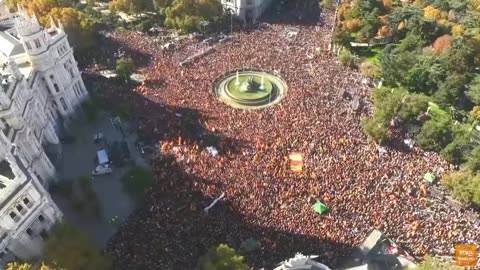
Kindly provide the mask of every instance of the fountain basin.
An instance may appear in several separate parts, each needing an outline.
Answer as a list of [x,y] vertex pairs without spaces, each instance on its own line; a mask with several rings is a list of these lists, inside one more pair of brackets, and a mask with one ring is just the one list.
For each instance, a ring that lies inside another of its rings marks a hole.
[[221,101],[235,108],[248,109],[257,109],[271,106],[277,103],[286,95],[287,89],[287,85],[280,77],[268,72],[255,70],[235,70],[225,74],[217,79],[214,84],[214,93]]

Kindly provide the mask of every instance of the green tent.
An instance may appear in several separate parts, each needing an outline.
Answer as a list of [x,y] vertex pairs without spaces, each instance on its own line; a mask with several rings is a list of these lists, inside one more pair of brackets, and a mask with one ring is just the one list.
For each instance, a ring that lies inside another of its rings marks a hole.
[[329,208],[324,204],[318,201],[312,206],[312,209],[316,212],[321,215],[326,214],[329,210]]
[[426,173],[424,176],[424,180],[427,182],[432,183],[435,181],[435,176],[431,173]]

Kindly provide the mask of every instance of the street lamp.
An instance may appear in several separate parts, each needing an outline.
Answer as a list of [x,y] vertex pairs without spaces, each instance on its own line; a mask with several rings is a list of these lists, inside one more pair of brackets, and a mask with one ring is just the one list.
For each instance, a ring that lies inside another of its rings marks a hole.
[[228,7],[226,10],[227,12],[230,16],[230,35],[234,34],[233,33],[233,12],[232,8]]

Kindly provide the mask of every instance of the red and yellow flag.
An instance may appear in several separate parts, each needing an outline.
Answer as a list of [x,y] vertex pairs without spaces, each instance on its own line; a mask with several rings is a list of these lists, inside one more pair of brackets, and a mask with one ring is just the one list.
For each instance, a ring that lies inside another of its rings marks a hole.
[[296,172],[302,172],[303,168],[303,157],[301,153],[293,153],[289,154],[290,163],[290,167],[291,171]]

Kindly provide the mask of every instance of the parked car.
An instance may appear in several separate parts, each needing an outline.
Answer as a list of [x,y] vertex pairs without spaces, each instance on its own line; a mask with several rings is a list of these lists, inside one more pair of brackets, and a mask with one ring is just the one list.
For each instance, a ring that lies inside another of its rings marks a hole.
[[99,175],[111,174],[113,172],[109,165],[107,164],[103,165],[98,165],[92,172],[92,176]]

